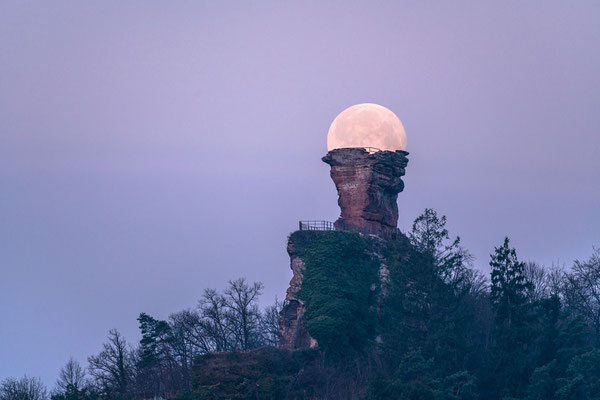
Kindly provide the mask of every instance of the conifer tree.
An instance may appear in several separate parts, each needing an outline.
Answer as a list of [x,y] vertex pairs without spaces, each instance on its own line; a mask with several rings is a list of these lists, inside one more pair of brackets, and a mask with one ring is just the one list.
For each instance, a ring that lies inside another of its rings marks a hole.
[[436,211],[427,207],[423,213],[414,220],[409,237],[412,246],[427,259],[422,261],[430,263],[438,275],[447,282],[462,278],[462,273],[472,257],[460,244],[460,239],[458,236],[453,240],[450,239],[446,224],[447,221],[446,216],[439,217]]
[[528,383],[527,378],[535,367],[528,358],[526,350],[532,339],[528,335],[526,319],[527,315],[527,294],[531,289],[531,284],[525,277],[525,264],[518,260],[515,249],[509,247],[509,240],[506,236],[502,246],[495,248],[490,260],[491,272],[491,297],[492,305],[496,314],[496,357],[497,361],[496,370],[497,383],[507,396],[522,395]]
[[141,358],[139,363],[147,365],[151,365],[160,362],[165,355],[164,353],[169,353],[166,343],[169,341],[169,337],[171,333],[171,329],[169,325],[166,321],[158,320],[142,312],[137,319],[140,324],[140,329],[142,336],[140,342]]
[[566,378],[557,380],[559,388],[556,393],[555,398],[559,400],[576,400],[580,399],[585,400],[595,400],[600,398],[600,350],[595,349],[573,358],[568,368]]
[[509,247],[509,238],[505,237],[503,245],[499,247],[495,248],[495,253],[491,255],[491,299],[499,322],[505,323],[508,329],[511,328],[527,299],[527,291],[531,289],[531,283],[526,280],[525,273],[525,264],[517,259],[516,250]]
[[452,374],[465,367],[469,344],[461,340],[466,319],[472,314],[472,310],[464,306],[474,276],[468,266],[471,257],[466,250],[461,247],[459,237],[451,240],[446,225],[446,216],[439,216],[433,209],[426,209],[423,213],[415,219],[412,230],[409,234],[410,245],[405,247],[401,242],[397,244],[399,257],[391,259],[390,270],[389,296],[385,298],[383,340],[385,344],[387,357],[397,359],[409,351],[419,349],[424,357],[434,359],[436,367],[446,375]]

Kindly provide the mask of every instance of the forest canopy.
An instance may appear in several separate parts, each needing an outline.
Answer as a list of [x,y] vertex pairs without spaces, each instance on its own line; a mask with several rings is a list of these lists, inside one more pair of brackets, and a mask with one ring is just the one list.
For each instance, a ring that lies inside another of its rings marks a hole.
[[299,241],[298,253],[306,265],[305,279],[299,295],[306,307],[305,328],[319,342],[316,349],[291,352],[278,348],[279,313],[283,305],[280,301],[261,309],[258,304],[264,286],[260,282],[251,283],[242,278],[230,281],[224,290],[204,289],[195,307],[175,312],[163,320],[142,312],[138,317],[141,339],[138,343],[128,342],[118,330],[110,330],[98,353],[89,356],[84,366],[71,357],[58,372],[57,384],[49,391],[37,377],[9,378],[0,381],[0,400],[71,400],[172,398],[177,399],[457,399],[526,400],[600,399],[600,249],[593,249],[589,257],[574,262],[571,266],[546,268],[533,261],[520,260],[508,237],[499,240],[489,257],[489,278],[473,267],[473,259],[458,237],[449,236],[446,218],[427,208],[415,221],[410,231],[389,242],[349,232],[321,232]]

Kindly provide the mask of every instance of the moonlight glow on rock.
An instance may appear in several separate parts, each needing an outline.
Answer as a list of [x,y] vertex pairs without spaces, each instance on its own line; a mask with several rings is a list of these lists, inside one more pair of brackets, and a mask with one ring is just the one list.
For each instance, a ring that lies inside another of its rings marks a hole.
[[372,147],[382,150],[394,151],[399,150],[406,150],[406,135],[402,123],[394,113],[385,107],[371,103],[362,103],[350,107],[341,112],[333,121],[328,132],[327,143],[328,151],[340,148],[351,148]]

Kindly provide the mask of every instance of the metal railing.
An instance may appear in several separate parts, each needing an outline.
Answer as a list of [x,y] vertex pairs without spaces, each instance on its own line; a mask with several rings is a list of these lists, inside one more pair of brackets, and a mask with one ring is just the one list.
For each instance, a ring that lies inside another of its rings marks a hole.
[[373,225],[369,225],[361,227],[347,224],[343,221],[338,221],[336,229],[340,231],[353,232],[362,233],[360,234],[368,235],[373,234],[378,235],[382,233],[382,229],[374,227]]
[[344,221],[338,221],[336,226],[332,221],[318,220],[306,220],[302,221],[299,221],[299,231],[331,231],[338,230],[336,231],[355,232],[365,235],[377,235],[377,236],[395,239],[396,237],[396,231],[384,229],[371,225],[360,227],[346,224]]
[[299,221],[299,230],[310,231],[328,231],[335,230],[334,223],[329,221],[321,220],[307,220],[305,221]]

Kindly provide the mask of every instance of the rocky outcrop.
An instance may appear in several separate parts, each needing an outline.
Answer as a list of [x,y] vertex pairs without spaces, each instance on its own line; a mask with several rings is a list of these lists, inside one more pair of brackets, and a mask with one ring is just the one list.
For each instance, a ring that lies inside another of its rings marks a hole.
[[341,209],[341,216],[335,223],[336,229],[358,231],[364,233],[377,235],[386,238],[391,238],[396,234],[398,217],[397,196],[404,188],[404,183],[401,178],[404,174],[408,161],[408,152],[402,151],[379,151],[372,153],[362,148],[345,148],[331,150],[322,160],[331,166],[331,177],[335,184],[339,195],[338,203]]
[[279,335],[281,343],[281,347],[288,349],[307,348],[317,347],[316,340],[309,335],[304,326],[302,318],[305,310],[303,302],[299,299],[297,295],[301,287],[305,266],[303,262],[297,254],[293,235],[288,239],[287,251],[290,257],[290,267],[293,273],[288,290],[287,291],[283,309],[280,313],[280,326]]
[[[386,261],[383,256],[383,248],[390,239],[396,239],[398,214],[397,196],[404,188],[404,183],[401,178],[404,174],[408,161],[407,157],[408,153],[404,151],[380,151],[371,153],[361,147],[331,150],[322,160],[331,166],[331,176],[336,186],[339,198],[338,203],[341,209],[340,218],[334,223],[336,230],[356,231],[365,234],[372,234],[378,236],[371,238],[372,256],[378,258],[380,263],[379,276],[381,292],[385,296],[389,272]],[[305,266],[295,250],[299,244],[299,231],[291,235],[288,242],[287,251],[290,257],[290,264],[293,274],[286,296],[284,306],[280,314],[280,329],[279,334],[282,348],[289,349],[316,347],[317,341],[308,334],[303,321],[305,307],[298,295],[302,285]],[[379,314],[381,304],[377,304],[377,311]],[[319,231],[313,231],[312,234],[318,235]]]

